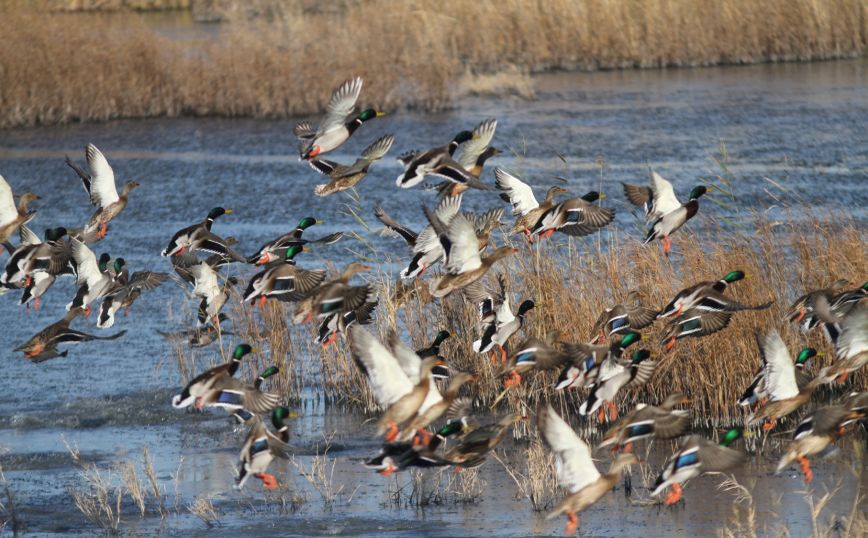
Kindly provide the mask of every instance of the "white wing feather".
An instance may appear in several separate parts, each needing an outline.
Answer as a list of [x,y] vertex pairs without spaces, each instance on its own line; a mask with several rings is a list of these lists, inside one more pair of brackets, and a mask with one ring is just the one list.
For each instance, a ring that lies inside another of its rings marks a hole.
[[86,283],[89,287],[93,288],[95,284],[102,279],[102,274],[99,268],[97,259],[93,251],[77,238],[73,237],[71,241],[72,256],[76,264],[77,280],[77,285],[82,285]]
[[[463,194],[456,196],[443,198],[435,210],[436,215],[447,227],[460,209],[461,202]],[[441,247],[438,235],[430,224],[420,232],[413,249],[414,253],[425,253],[430,252]]]
[[868,352],[868,308],[858,305],[845,316],[841,323],[842,331],[837,341],[836,350],[836,355],[839,360],[846,360],[862,353]]
[[19,216],[14,201],[12,189],[6,180],[0,174],[0,225],[4,225],[13,221]]
[[365,329],[358,325],[353,325],[350,330],[352,350],[357,359],[365,366],[372,391],[377,401],[383,409],[387,408],[412,390],[413,384],[402,370],[397,360],[389,350]]
[[221,291],[218,283],[217,274],[212,267],[205,262],[202,262],[191,267],[191,272],[194,278],[194,287],[193,291],[194,295],[207,299],[210,299],[218,295]]
[[495,169],[496,185],[497,189],[503,192],[509,197],[513,210],[513,215],[523,215],[540,206],[534,195],[531,187],[517,178],[498,167]]
[[576,493],[600,478],[600,474],[593,463],[589,446],[583,440],[579,438],[573,430],[554,410],[551,406],[547,405],[544,411],[545,415],[543,423],[542,435],[556,457],[556,471],[559,484],[572,493]]
[[468,170],[475,165],[477,159],[489,146],[494,136],[497,125],[497,120],[486,120],[475,128],[473,132],[473,138],[463,144],[461,153],[456,160],[464,169]]
[[447,235],[451,243],[450,251],[446,254],[447,258],[444,270],[452,274],[458,274],[478,269],[482,264],[479,252],[479,243],[472,223],[462,214],[458,214],[450,222]]
[[775,401],[795,397],[799,392],[795,376],[795,368],[787,347],[776,330],[772,330],[763,337],[763,348],[766,361],[766,381],[771,400]]
[[671,183],[655,172],[652,172],[651,180],[655,213],[649,216],[649,219],[655,219],[681,207],[681,204],[675,195],[673,187]]
[[318,134],[322,134],[331,130],[344,124],[348,115],[353,112],[362,88],[363,82],[362,77],[357,77],[346,82],[334,92],[328,104],[326,113],[318,129]]
[[92,144],[88,144],[86,151],[87,160],[91,175],[91,183],[90,188],[91,200],[94,205],[100,208],[104,208],[113,203],[118,201],[119,197],[117,192],[113,170],[104,156],[98,148]]

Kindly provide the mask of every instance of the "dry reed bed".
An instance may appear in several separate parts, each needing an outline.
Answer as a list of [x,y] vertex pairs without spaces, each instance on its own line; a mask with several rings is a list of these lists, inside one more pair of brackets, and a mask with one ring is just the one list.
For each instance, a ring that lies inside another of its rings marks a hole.
[[[775,300],[770,310],[737,312],[728,328],[707,338],[683,338],[669,354],[659,345],[662,321],[644,330],[641,346],[650,349],[660,364],[647,386],[627,392],[620,403],[622,411],[638,399],[658,402],[675,390],[691,396],[697,424],[705,427],[742,423],[745,411],[734,404],[751,379],[760,362],[753,331],[777,328],[793,353],[807,344],[827,353],[814,361],[814,372],[835,355],[818,330],[806,336],[782,319],[788,304],[807,289],[821,287],[843,277],[861,285],[868,265],[864,229],[851,220],[834,222],[814,220],[786,226],[760,222],[749,235],[712,223],[706,231],[679,233],[671,259],[665,257],[657,245],[642,246],[635,238],[618,231],[608,232],[599,239],[568,242],[562,238],[531,246],[515,243],[523,252],[496,267],[508,275],[513,306],[530,297],[540,305],[530,312],[524,332],[512,338],[513,347],[526,335],[543,336],[552,329],[560,332],[564,341],[588,341],[595,319],[604,308],[625,300],[629,290],[640,290],[647,305],[661,309],[679,289],[703,280],[715,280],[737,268],[748,275],[726,292],[741,303],[758,304]],[[232,329],[240,338],[266,351],[253,357],[245,371],[249,380],[270,363],[282,368],[275,385],[290,401],[299,402],[304,386],[314,387],[326,402],[354,406],[373,413],[377,408],[364,378],[351,359],[345,340],[324,349],[312,342],[313,329],[287,325],[293,306],[270,301],[261,313],[239,305],[234,309]],[[452,369],[480,373],[481,381],[465,389],[480,409],[491,405],[503,389],[500,364],[472,351],[471,342],[478,336],[475,308],[457,294],[432,304],[414,297],[396,302],[394,295],[395,283],[382,273],[369,276],[379,287],[379,305],[372,330],[384,340],[393,326],[417,349],[429,345],[437,331],[445,327],[454,334],[441,348]],[[532,411],[541,397],[551,398],[572,416],[576,416],[583,392],[553,393],[556,371],[527,375],[519,388],[510,391],[498,410]],[[191,367],[188,352],[178,351],[179,366],[184,379],[209,364]],[[832,387],[831,392],[868,387],[868,376],[859,372],[844,388]],[[212,365],[228,359],[228,342],[223,357],[208,353]],[[518,426],[520,435],[530,430],[528,423]],[[829,399],[829,390],[818,393],[819,399]]]
[[[362,100],[389,110],[402,106],[436,110],[449,106],[458,92],[475,93],[473,77],[480,75],[481,93],[492,93],[492,83],[520,95],[531,95],[525,73],[549,69],[603,69],[637,67],[687,66],[770,61],[827,59],[862,55],[868,42],[868,0],[768,0],[720,0],[706,3],[687,0],[587,0],[477,2],[450,0],[444,2],[368,0],[348,4],[343,12],[301,10],[298,3],[278,4],[269,9],[270,21],[231,22],[216,39],[175,40],[134,20],[107,26],[99,15],[54,13],[21,9],[22,3],[5,2],[0,24],[4,45],[0,50],[0,128],[129,117],[204,115],[283,117],[320,111],[336,84],[356,73],[368,81]],[[514,74],[498,79],[489,76],[503,72]]]

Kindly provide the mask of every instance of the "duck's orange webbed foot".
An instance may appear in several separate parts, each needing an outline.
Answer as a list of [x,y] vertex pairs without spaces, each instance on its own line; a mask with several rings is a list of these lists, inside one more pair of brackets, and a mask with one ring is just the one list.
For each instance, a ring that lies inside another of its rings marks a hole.
[[606,402],[607,410],[608,408],[607,415],[610,422],[616,420],[618,417],[618,413],[617,406],[612,402]]
[[326,348],[337,340],[337,332],[332,332],[329,337],[325,340],[322,347],[325,349]]
[[777,422],[776,417],[772,417],[763,425],[762,429],[764,432],[768,432],[773,429],[776,425]]
[[389,428],[385,436],[385,440],[388,442],[394,442],[399,432],[397,424],[393,421],[389,421]]
[[379,474],[383,476],[388,476],[394,473],[399,469],[393,465],[389,464],[389,466],[383,470],[379,471]]
[[668,256],[670,252],[671,248],[671,240],[668,236],[664,236],[661,241],[663,246],[663,250],[665,255]]
[[597,420],[599,423],[603,423],[605,421],[606,415],[604,406],[601,405],[597,413]]
[[578,515],[574,512],[569,512],[567,515],[568,522],[565,528],[565,535],[571,535],[575,534],[578,528],[579,524],[579,519]]
[[670,491],[664,501],[664,504],[667,506],[677,503],[683,497],[683,492],[680,484],[676,483],[671,486]]
[[273,490],[277,488],[278,483],[276,478],[274,475],[267,473],[262,473],[254,475],[262,481],[264,487],[269,490]]
[[664,346],[665,351],[667,352],[671,351],[674,347],[676,342],[676,337],[672,336],[666,343]]
[[804,475],[806,483],[811,483],[813,478],[813,473],[810,467],[810,463],[807,457],[801,456],[798,459],[801,466],[802,471]]
[[836,382],[839,384],[843,384],[847,380],[849,373],[847,370],[840,375],[836,378]]

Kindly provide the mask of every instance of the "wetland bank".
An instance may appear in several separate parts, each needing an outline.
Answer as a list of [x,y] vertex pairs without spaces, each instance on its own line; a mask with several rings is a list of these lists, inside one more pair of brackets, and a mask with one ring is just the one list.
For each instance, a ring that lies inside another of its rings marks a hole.
[[[510,95],[464,95],[443,112],[404,111],[365,127],[365,138],[399,132],[393,154],[438,143],[490,116],[498,118],[497,141],[507,150],[495,163],[544,188],[555,181],[577,194],[593,189],[609,193],[617,220],[602,236],[557,244],[568,253],[552,262],[553,245],[541,244],[507,267],[512,277],[543,303],[561,306],[530,317],[529,331],[540,335],[553,325],[577,340],[586,338],[598,310],[637,286],[661,305],[682,284],[725,274],[734,264],[748,272],[739,299],[775,298],[771,311],[740,316],[726,332],[682,345],[637,397],[655,399],[670,390],[687,388],[696,402],[696,416],[719,416],[720,423],[697,422],[707,435],[743,418],[734,401],[760,362],[752,338],[753,326],[777,323],[788,303],[803,290],[843,277],[864,280],[868,190],[868,63],[859,59],[834,62],[532,76],[533,100]],[[229,309],[234,336],[225,337],[223,354],[238,342],[256,339],[264,350],[244,372],[246,379],[275,361],[281,366],[280,385],[298,416],[289,422],[293,458],[271,467],[281,486],[272,494],[251,483],[241,493],[231,489],[242,433],[220,412],[184,413],[171,408],[171,398],[193,373],[224,360],[216,346],[194,351],[167,343],[156,331],[189,326],[190,302],[171,284],[145,295],[121,325],[132,333],[108,349],[95,343],[77,346],[69,357],[35,365],[8,351],[0,386],[0,498],[5,528],[39,535],[89,535],[101,530],[129,535],[170,534],[472,536],[560,534],[563,522],[544,521],[546,510],[559,499],[547,453],[533,427],[521,426],[478,471],[405,472],[384,479],[360,464],[377,451],[370,397],[342,344],[321,353],[307,327],[284,327],[285,312],[273,306],[252,315],[238,304]],[[393,187],[400,166],[387,157],[354,193],[320,199],[310,195],[319,178],[296,158],[289,138],[293,121],[207,118],[132,119],[0,131],[0,172],[19,188],[40,192],[39,213],[61,223],[79,223],[86,201],[62,160],[91,142],[106,150],[120,178],[136,178],[144,186],[101,246],[120,253],[137,269],[167,270],[167,261],[156,256],[175,229],[201,218],[201,208],[227,204],[236,213],[220,222],[221,231],[249,247],[284,231],[307,213],[326,219],[313,236],[354,229],[359,236],[306,254],[311,266],[342,266],[353,259],[377,260],[376,270],[365,278],[390,291],[403,261],[403,243],[377,233],[372,207],[381,205],[400,221],[418,230],[423,224],[418,207],[426,195]],[[788,434],[749,436],[742,445],[755,453],[733,476],[743,490],[722,476],[701,477],[686,486],[686,503],[670,509],[653,503],[648,489],[673,446],[656,442],[631,474],[629,498],[624,484],[583,514],[581,532],[595,536],[854,535],[864,531],[865,433],[845,438],[838,454],[814,464],[815,480],[807,489],[795,467],[777,476],[771,472]],[[651,167],[682,186],[700,178],[725,190],[704,200],[703,212],[676,241],[678,262],[652,274],[647,266],[666,262],[656,247],[641,248],[642,229],[620,194],[620,182],[641,182]],[[384,299],[376,328],[397,324],[417,348],[428,343],[438,328],[419,322],[434,317],[448,320],[457,335],[474,332],[470,310],[459,302],[398,308]],[[7,350],[55,318],[73,289],[62,281],[37,312],[23,312],[8,295],[0,303]],[[456,368],[483,371],[477,407],[487,422],[486,409],[499,389],[487,358],[469,352],[469,338],[452,338],[443,349]],[[540,376],[497,409],[499,415],[518,408],[553,379]],[[576,398],[557,401],[594,445],[600,439],[593,423],[575,419]],[[866,384],[864,371],[844,386],[818,396],[819,403]],[[492,201],[466,195],[467,210],[484,211]],[[364,142],[353,140],[334,157],[348,161]],[[789,344],[805,341],[792,327],[779,326]],[[689,376],[702,376],[698,387],[677,384]],[[830,351],[817,334],[808,342]],[[595,453],[606,467],[609,453]],[[233,269],[245,280],[252,271]]]

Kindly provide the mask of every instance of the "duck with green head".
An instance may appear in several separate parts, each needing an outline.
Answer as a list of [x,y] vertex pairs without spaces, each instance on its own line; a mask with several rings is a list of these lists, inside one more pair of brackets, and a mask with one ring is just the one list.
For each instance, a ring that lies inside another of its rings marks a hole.
[[161,253],[162,256],[177,256],[183,253],[194,239],[205,233],[211,232],[214,221],[221,216],[231,214],[233,210],[221,207],[214,207],[208,213],[205,219],[201,222],[183,228],[175,233],[171,239],[168,245]]
[[297,301],[304,298],[321,284],[327,273],[323,270],[308,270],[300,268],[295,264],[294,257],[299,253],[309,249],[298,244],[287,247],[283,262],[271,264],[251,278],[245,291],[242,302],[251,301],[251,304],[257,304],[262,307],[269,297],[279,299],[283,301]]
[[316,130],[309,122],[300,122],[294,127],[293,132],[300,141],[299,149],[300,159],[309,160],[340,147],[362,124],[377,117],[383,116],[384,113],[370,108],[362,111],[353,118],[349,119],[354,110],[364,83],[360,76],[347,81],[334,91],[326,108],[326,112]]
[[625,387],[640,387],[650,378],[658,364],[657,361],[650,360],[652,354],[647,350],[643,349],[633,352],[630,362],[617,361],[604,372],[600,374],[591,389],[586,400],[582,404],[579,409],[580,415],[588,415],[599,409],[598,421],[602,422],[604,418],[603,407],[604,402],[608,409],[608,420],[615,420],[618,416],[617,406],[614,401],[618,393]]
[[275,432],[271,431],[262,420],[257,420],[247,434],[239,456],[240,461],[235,488],[242,489],[247,480],[251,475],[261,480],[265,488],[271,490],[276,489],[278,484],[276,477],[266,472],[272,461],[277,457],[285,459],[289,457],[289,436],[288,427],[285,422],[290,416],[290,412],[287,408],[280,406],[273,409],[271,416],[271,422]]
[[682,442],[677,452],[670,457],[656,481],[652,496],[659,495],[668,488],[672,489],[665,499],[665,505],[672,505],[682,498],[683,494],[681,484],[703,473],[717,473],[726,472],[741,464],[747,459],[744,452],[731,448],[732,444],[742,436],[742,429],[730,429],[724,435],[720,442],[716,443],[698,435],[691,435]]
[[657,319],[681,315],[684,311],[695,308],[700,310],[730,312],[745,310],[759,310],[768,308],[773,301],[754,306],[741,304],[723,295],[729,284],[745,279],[745,273],[739,270],[728,272],[722,279],[715,281],[703,281],[680,290],[675,296],[657,315]]
[[672,184],[657,173],[651,171],[651,187],[623,184],[625,194],[630,202],[635,206],[645,208],[646,220],[650,226],[644,244],[660,238],[663,245],[664,252],[668,257],[671,247],[670,236],[681,227],[699,211],[699,198],[705,194],[714,190],[714,187],[696,186],[690,192],[687,202],[682,204],[675,195]]
[[[750,385],[738,400],[738,405],[749,407],[754,410],[758,405],[763,405],[767,402],[769,394],[767,374],[768,374],[767,362],[762,352],[762,362]],[[806,370],[808,362],[814,357],[822,357],[824,354],[811,347],[806,347],[801,349],[796,357],[794,366],[795,378],[797,387],[800,391],[810,382],[813,377],[810,372]]]
[[276,261],[285,259],[287,249],[292,246],[303,246],[311,244],[332,244],[340,240],[345,235],[341,232],[333,233],[317,239],[311,240],[303,239],[302,236],[305,231],[312,226],[323,223],[324,221],[311,217],[305,217],[300,220],[294,229],[266,243],[259,248],[256,253],[247,258],[248,263],[259,265],[264,265]]
[[452,465],[451,461],[439,455],[436,451],[439,446],[450,437],[463,434],[470,430],[468,417],[453,418],[435,432],[426,443],[422,437],[418,435],[410,442],[385,443],[378,454],[364,463],[365,467],[376,470],[381,476],[387,476],[410,467],[425,468],[440,467]]
[[535,236],[549,238],[556,231],[575,237],[585,236],[595,232],[610,224],[614,220],[615,210],[594,204],[599,200],[605,199],[606,195],[595,191],[591,191],[581,197],[564,200],[542,214],[541,218],[530,231],[531,236]]
[[[455,159],[470,175],[478,179],[481,177],[485,163],[489,159],[502,153],[502,151],[490,145],[497,127],[497,120],[492,118],[483,121],[473,129],[473,137],[461,146],[461,152]],[[445,181],[433,187],[438,191],[440,196],[454,195],[464,191],[469,187],[462,184],[455,184],[449,181]]]
[[509,339],[524,326],[525,317],[528,312],[538,306],[533,300],[528,299],[520,303],[517,313],[513,313],[510,302],[506,279],[503,273],[497,273],[498,287],[490,289],[479,281],[475,282],[464,289],[465,296],[472,302],[478,305],[479,315],[479,327],[482,333],[480,337],[472,343],[473,350],[478,353],[485,353],[492,352],[491,361],[495,361],[499,356],[501,362],[506,362],[508,354],[505,347]]
[[625,350],[634,344],[642,340],[643,336],[638,331],[628,331],[619,340],[612,340],[608,346],[582,343],[564,343],[563,350],[570,358],[561,371],[555,389],[560,391],[570,388],[590,388],[600,380],[622,371],[624,361],[623,356]]
[[172,402],[173,407],[180,409],[194,405],[198,409],[203,408],[203,399],[209,393],[216,390],[228,379],[232,378],[240,367],[242,359],[247,355],[259,351],[248,344],[244,343],[236,346],[233,350],[230,361],[205,371],[191,380],[181,392],[173,397]]
[[431,175],[437,176],[453,184],[452,196],[459,194],[461,188],[468,187],[487,189],[491,188],[473,176],[453,158],[456,149],[463,143],[473,140],[474,134],[470,131],[461,131],[446,145],[430,149],[426,151],[409,152],[397,157],[404,167],[403,173],[396,178],[396,185],[401,188],[411,188],[422,182],[426,176]]
[[122,269],[125,262],[121,257],[109,263],[111,259],[109,255],[104,253],[98,261],[94,253],[81,241],[73,236],[71,240],[71,252],[72,260],[76,267],[76,283],[78,287],[74,300],[66,306],[67,310],[78,307],[84,308],[85,316],[89,317],[91,311],[90,304],[110,290],[115,278],[122,273]]

